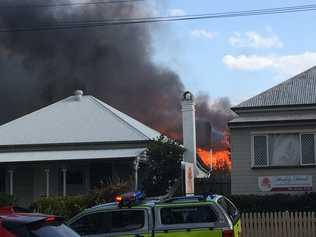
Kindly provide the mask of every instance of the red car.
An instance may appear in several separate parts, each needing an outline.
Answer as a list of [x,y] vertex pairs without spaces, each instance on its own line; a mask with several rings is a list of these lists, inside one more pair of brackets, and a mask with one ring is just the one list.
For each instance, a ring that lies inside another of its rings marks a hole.
[[63,218],[55,216],[35,213],[28,213],[16,211],[11,207],[2,207],[0,210],[0,237],[78,237],[80,236],[64,224]]

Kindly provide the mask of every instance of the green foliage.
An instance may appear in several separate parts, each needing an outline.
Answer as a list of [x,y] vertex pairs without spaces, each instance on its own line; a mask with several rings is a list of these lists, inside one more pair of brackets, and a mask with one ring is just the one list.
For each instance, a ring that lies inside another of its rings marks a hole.
[[31,205],[31,209],[32,209],[36,212],[55,215],[62,216],[68,219],[72,217],[86,208],[99,204],[105,203],[113,201],[115,196],[121,193],[131,191],[131,186],[129,181],[123,181],[117,178],[114,179],[106,183],[100,183],[97,188],[88,195],[82,196],[70,196],[62,197],[58,196],[54,197],[43,197],[36,201]]
[[140,168],[139,175],[142,180],[141,181],[142,186],[147,196],[153,196],[164,195],[170,187],[174,185],[176,181],[180,179],[181,175],[181,162],[183,158],[184,148],[174,141],[164,136],[160,136],[158,139],[150,142],[147,147],[146,154],[147,155],[146,159],[140,162]]
[[241,212],[263,212],[286,211],[316,211],[316,193],[307,193],[300,195],[281,194],[267,195],[232,195],[230,198],[236,205]]
[[132,190],[132,180],[126,181],[122,180],[117,177],[105,183],[100,183],[90,196],[92,197],[93,203],[94,205],[113,201],[116,195],[124,193],[133,191]]
[[15,204],[16,202],[15,198],[12,195],[4,193],[0,193],[0,206],[11,206]]
[[90,198],[92,197],[88,196],[67,196],[65,197],[47,197],[41,198],[32,204],[31,208],[36,212],[55,215],[62,216],[68,219],[78,213],[84,209],[89,206],[89,204],[93,202]]

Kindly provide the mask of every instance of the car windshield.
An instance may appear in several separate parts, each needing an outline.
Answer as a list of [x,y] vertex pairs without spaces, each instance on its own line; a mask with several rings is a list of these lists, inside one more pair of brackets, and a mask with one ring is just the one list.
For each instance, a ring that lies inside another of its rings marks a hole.
[[80,236],[64,224],[63,224],[55,226],[56,225],[48,225],[42,226],[39,228],[35,230],[32,230],[31,232],[34,236],[35,237],[80,237]]

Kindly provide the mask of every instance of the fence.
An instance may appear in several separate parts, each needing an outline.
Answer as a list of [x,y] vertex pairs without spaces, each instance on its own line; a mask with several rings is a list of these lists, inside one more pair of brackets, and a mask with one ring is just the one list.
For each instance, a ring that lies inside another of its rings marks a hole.
[[312,237],[316,236],[316,231],[315,212],[276,212],[274,213],[243,213],[241,218],[242,228],[242,237]]
[[231,193],[231,184],[230,175],[224,175],[226,174],[222,175],[213,175],[209,178],[201,178],[195,179],[195,192],[198,194],[207,194],[214,193],[219,194],[230,195]]

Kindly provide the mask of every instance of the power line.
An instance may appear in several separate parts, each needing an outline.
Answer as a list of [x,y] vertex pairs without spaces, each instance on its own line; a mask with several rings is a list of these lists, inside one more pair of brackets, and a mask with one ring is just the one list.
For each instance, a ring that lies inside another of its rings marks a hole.
[[62,30],[84,28],[99,27],[113,25],[125,25],[132,24],[151,23],[166,22],[185,21],[205,19],[230,18],[264,15],[270,15],[301,12],[316,11],[316,4],[311,5],[303,5],[284,7],[274,8],[258,9],[243,11],[234,11],[214,13],[199,14],[193,15],[171,16],[150,17],[136,18],[97,19],[88,21],[57,22],[53,24],[47,24],[28,26],[19,27],[13,28],[0,28],[0,32],[8,32],[31,31],[58,30]]
[[0,10],[5,9],[27,8],[43,8],[60,7],[77,6],[82,7],[80,6],[105,5],[119,4],[128,3],[141,2],[145,0],[107,0],[109,1],[105,1],[85,2],[69,2],[65,3],[49,4],[17,4],[13,5],[11,4],[1,5],[0,3]]
[[61,22],[67,24],[78,24],[82,23],[91,24],[97,23],[103,24],[101,23],[112,24],[126,24],[145,23],[149,23],[171,21],[196,20],[203,19],[222,18],[241,17],[246,16],[261,15],[276,14],[287,13],[291,13],[307,11],[316,11],[316,4],[313,5],[304,5],[287,7],[277,8],[272,8],[252,10],[242,11],[233,11],[217,13],[193,14],[188,15],[170,16],[147,17],[137,18],[125,18],[101,19],[97,19],[86,21],[67,21]]

